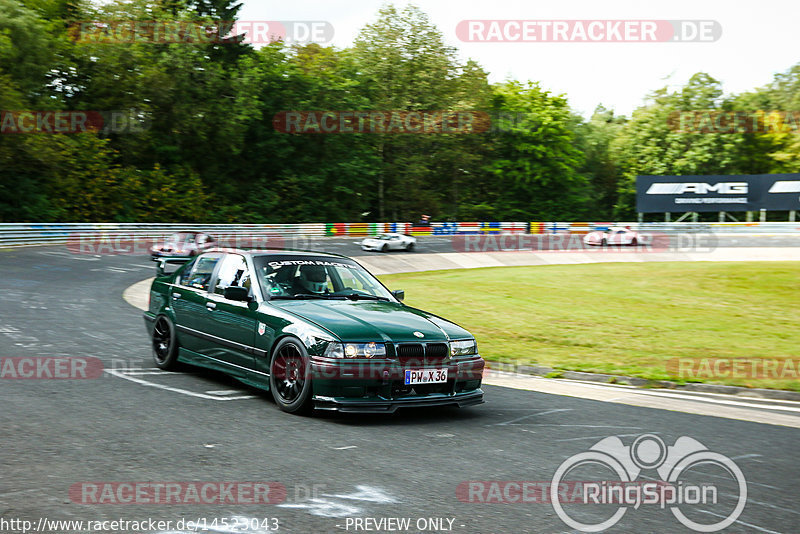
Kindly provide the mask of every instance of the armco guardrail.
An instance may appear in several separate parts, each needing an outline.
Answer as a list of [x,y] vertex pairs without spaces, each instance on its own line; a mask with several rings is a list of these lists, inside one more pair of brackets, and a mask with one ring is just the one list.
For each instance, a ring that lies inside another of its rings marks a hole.
[[800,234],[800,223],[790,222],[708,223],[690,223],[570,222],[434,222],[427,226],[419,226],[404,222],[380,223],[358,223],[257,224],[236,224],[214,225],[203,224],[121,223],[0,223],[0,247],[32,245],[63,244],[89,237],[114,239],[125,238],[134,238],[142,240],[158,240],[178,231],[196,231],[218,236],[235,236],[239,238],[299,237],[310,238],[330,236],[346,236],[361,237],[386,232],[396,232],[419,236],[435,236],[477,234],[550,234],[557,233],[584,234],[594,230],[604,230],[611,226],[628,226],[632,229],[645,232],[673,233],[689,233]]
[[530,233],[535,234],[566,233],[583,234],[596,230],[605,230],[612,226],[626,226],[634,230],[644,232],[655,232],[668,234],[683,233],[694,233],[703,232],[720,234],[731,233],[754,234],[765,234],[769,233],[782,234],[800,234],[800,222],[711,222],[707,223],[697,222],[656,222],[646,223],[624,222],[530,222]]
[[387,232],[396,232],[414,235],[446,235],[479,233],[527,233],[528,222],[485,222],[433,223],[429,226],[415,226],[408,222],[378,223],[360,223],[259,224],[235,224],[213,225],[204,224],[116,223],[0,223],[0,246],[14,246],[76,243],[88,237],[117,241],[121,239],[160,240],[177,231],[204,232],[214,236],[223,236],[247,239],[278,237],[288,238],[295,237],[309,238],[331,236],[349,236],[360,237]]
[[231,225],[155,224],[129,223],[8,223],[0,223],[0,246],[9,246],[63,244],[76,241],[89,236],[113,240],[121,238],[134,238],[142,240],[159,240],[177,231],[189,231],[204,232],[214,235],[235,235],[243,237],[282,236],[286,237],[297,236],[315,236],[320,237],[325,235],[325,224],[318,223],[306,224]]

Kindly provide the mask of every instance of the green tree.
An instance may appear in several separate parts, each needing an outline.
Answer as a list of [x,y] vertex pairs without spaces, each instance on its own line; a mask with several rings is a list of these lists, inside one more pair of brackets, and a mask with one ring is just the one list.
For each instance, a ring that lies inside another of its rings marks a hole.
[[613,111],[599,105],[589,120],[584,122],[580,117],[575,117],[576,145],[584,155],[584,162],[580,169],[581,174],[587,177],[591,185],[591,208],[587,210],[587,217],[597,220],[613,218],[614,207],[617,203],[619,180],[619,170],[617,162],[613,156],[611,146],[614,140],[619,135],[627,120],[624,116],[615,115]]
[[692,76],[686,86],[670,93],[665,87],[651,94],[646,105],[635,110],[612,144],[612,153],[620,171],[618,199],[614,214],[617,219],[629,219],[635,217],[635,179],[637,175],[672,175],[735,174],[752,170],[740,156],[742,146],[746,143],[744,136],[721,133],[681,132],[675,127],[674,114],[681,111],[719,111],[724,109],[725,103],[721,83],[703,72]]
[[501,122],[502,127],[492,145],[491,159],[488,166],[495,179],[494,192],[491,203],[495,208],[495,217],[507,220],[567,220],[582,212],[588,199],[589,181],[579,171],[582,161],[582,153],[576,148],[572,114],[564,97],[551,94],[532,82],[525,85],[515,81],[509,81],[494,87],[492,109],[495,114],[506,114],[509,118]]
[[[386,5],[378,12],[378,20],[364,27],[355,42],[353,53],[357,61],[362,89],[373,109],[391,111],[475,110],[488,101],[488,87],[485,74],[475,62],[459,62],[455,49],[445,44],[442,33],[423,12],[412,5],[400,10],[392,5]],[[466,134],[373,134],[370,139],[380,162],[375,184],[375,206],[373,218],[380,220],[408,220],[424,212],[446,217],[455,215],[459,212],[454,204],[463,196],[459,186],[479,165],[475,156],[477,140]]]

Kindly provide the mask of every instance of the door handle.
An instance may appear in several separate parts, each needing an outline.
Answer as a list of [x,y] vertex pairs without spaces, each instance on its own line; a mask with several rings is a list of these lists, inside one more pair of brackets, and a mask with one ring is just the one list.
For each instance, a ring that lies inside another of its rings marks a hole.
[[207,309],[212,310],[214,310],[216,307],[216,303],[212,302],[207,302],[206,305]]
[[172,296],[173,299],[177,299],[181,298],[181,294],[173,291]]

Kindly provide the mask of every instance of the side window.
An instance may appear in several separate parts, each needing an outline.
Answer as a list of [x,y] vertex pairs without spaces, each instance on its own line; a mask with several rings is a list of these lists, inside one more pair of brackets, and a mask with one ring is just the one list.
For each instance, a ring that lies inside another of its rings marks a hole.
[[251,286],[251,278],[249,270],[243,256],[230,254],[225,258],[219,270],[214,290],[215,294],[223,295],[225,287],[233,286],[244,287],[249,290]]
[[182,271],[179,276],[178,283],[185,286],[190,284],[188,282],[193,268],[197,258],[193,259],[184,266]]
[[196,262],[191,271],[186,281],[183,285],[194,288],[204,290],[208,290],[212,274],[216,265],[219,260],[219,257],[200,257]]

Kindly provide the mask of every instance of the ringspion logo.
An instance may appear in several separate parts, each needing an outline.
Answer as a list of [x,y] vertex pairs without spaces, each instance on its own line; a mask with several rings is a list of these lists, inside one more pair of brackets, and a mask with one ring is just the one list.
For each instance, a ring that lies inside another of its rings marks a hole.
[[[644,506],[656,506],[661,509],[668,509],[683,526],[699,532],[715,532],[726,528],[735,522],[744,509],[747,499],[747,484],[741,469],[728,457],[710,450],[698,441],[686,436],[679,437],[672,446],[667,446],[661,438],[653,434],[644,434],[635,438],[631,445],[625,445],[619,437],[614,436],[602,439],[586,451],[570,456],[557,468],[549,488],[550,502],[559,518],[571,528],[583,532],[599,532],[611,528],[622,520],[626,513]],[[567,506],[559,497],[559,490],[565,482],[569,485],[571,476],[577,476],[583,481],[580,505],[601,506],[605,513],[590,515],[586,506],[580,506],[580,511]],[[603,479],[587,484],[583,471],[589,469],[601,469],[614,475],[615,484]],[[696,472],[703,480],[708,476],[705,470],[714,467],[722,473],[722,480],[696,482],[691,478]],[[705,511],[714,507],[726,513],[711,513],[711,520],[703,521],[707,516],[694,514],[698,507]],[[654,471],[658,478],[643,476],[648,471]],[[692,471],[701,465],[704,471]],[[640,477],[648,480],[636,484]]]

